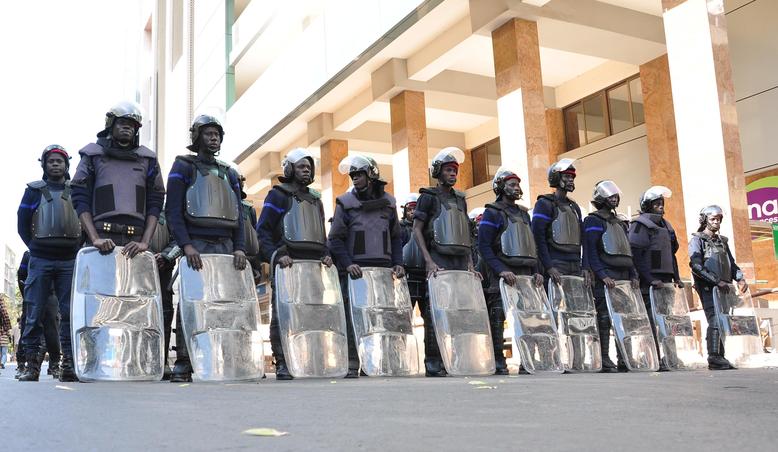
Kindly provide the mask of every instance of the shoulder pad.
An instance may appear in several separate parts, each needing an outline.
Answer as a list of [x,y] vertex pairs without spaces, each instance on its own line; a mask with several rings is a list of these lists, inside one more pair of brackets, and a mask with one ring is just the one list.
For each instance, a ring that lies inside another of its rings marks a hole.
[[462,198],[466,198],[466,196],[465,192],[459,191],[455,189],[452,189],[452,193],[453,192],[455,196]]
[[254,203],[250,201],[243,199],[245,200],[241,200],[241,204],[245,206],[252,207],[253,207]]
[[633,222],[634,223],[639,223],[649,229],[654,229],[658,228],[658,225],[648,218],[641,214],[641,215],[636,218]]
[[34,181],[27,184],[28,187],[34,189],[39,190],[46,186],[47,184],[45,181],[41,180],[36,180],[38,181]]
[[517,206],[519,209],[519,210],[528,214],[529,214],[529,208],[526,207],[520,204],[517,204]]
[[104,151],[102,146],[96,143],[90,143],[79,151],[79,154],[89,156],[102,155]]
[[354,195],[352,191],[348,191],[341,195],[336,198],[336,202],[340,204],[343,208],[347,210],[360,208],[362,206],[362,202]]
[[395,198],[391,194],[384,192],[383,196],[389,201],[390,205],[391,208],[394,209],[396,208],[396,202]]
[[156,153],[150,149],[142,145],[137,148],[136,153],[139,157],[152,158],[156,158]]
[[192,164],[194,163],[194,156],[192,155],[179,155],[175,157],[175,161],[180,161]]
[[722,235],[719,235],[719,237],[723,244],[727,245],[728,243],[728,238]]
[[538,201],[543,200],[549,201],[550,202],[555,203],[556,200],[553,194],[542,194],[544,195],[539,195],[536,200]]
[[280,184],[274,185],[272,188],[280,191],[286,195],[291,195],[295,193],[296,191],[294,187],[290,184],[286,183],[282,183]]
[[312,197],[316,199],[320,199],[321,198],[321,194],[319,191],[309,188],[309,193]]
[[436,187],[424,187],[419,189],[419,193],[423,193],[435,196],[437,196],[438,192]]
[[490,203],[485,205],[485,208],[489,208],[500,211],[504,210],[504,208],[500,206],[495,203]]

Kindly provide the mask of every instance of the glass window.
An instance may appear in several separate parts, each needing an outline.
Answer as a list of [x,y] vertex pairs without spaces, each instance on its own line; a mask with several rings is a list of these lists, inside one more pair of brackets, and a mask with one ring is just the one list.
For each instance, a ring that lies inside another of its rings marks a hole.
[[629,85],[631,97],[633,116],[633,121],[634,125],[645,123],[644,112],[644,106],[641,81],[639,77],[629,81]]
[[583,111],[581,103],[579,102],[565,109],[564,114],[565,135],[567,146],[567,150],[575,149],[585,144],[586,144],[585,128]]
[[473,177],[473,184],[476,185],[486,182],[489,178],[488,174],[487,151],[486,146],[482,145],[475,148],[471,151],[471,157]]
[[583,101],[586,131],[586,142],[591,143],[604,137],[608,136],[608,125],[606,121],[605,94],[601,92]]
[[612,135],[618,133],[633,127],[633,122],[630,107],[629,87],[626,83],[608,90],[607,94],[608,100],[610,120],[611,130]]
[[501,148],[499,138],[488,142],[485,146],[487,150],[487,163],[488,177],[490,181],[493,178],[499,168],[501,164]]

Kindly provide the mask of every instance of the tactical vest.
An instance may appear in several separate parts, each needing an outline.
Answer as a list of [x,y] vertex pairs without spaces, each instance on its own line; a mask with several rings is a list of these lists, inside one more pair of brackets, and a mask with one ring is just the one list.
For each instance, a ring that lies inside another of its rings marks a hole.
[[290,184],[285,183],[274,186],[290,197],[289,206],[283,218],[283,240],[288,248],[302,252],[324,252],[326,248],[326,236],[321,203],[318,193],[312,190],[305,192],[298,191]]
[[191,156],[180,156],[176,159],[187,162],[194,167],[193,178],[186,192],[186,208],[184,215],[188,223],[194,226],[208,228],[219,228],[234,229],[239,226],[239,201],[229,181],[229,167],[218,161],[213,165],[207,164]]
[[629,241],[643,246],[649,251],[651,273],[659,275],[673,275],[675,272],[673,262],[673,254],[672,236],[674,232],[672,227],[668,221],[664,220],[664,227],[660,226],[652,220],[650,214],[643,213],[634,221],[630,233]]
[[438,189],[431,189],[423,188],[419,191],[434,196],[435,204],[430,221],[427,224],[427,235],[433,249],[441,254],[465,256],[471,253],[472,240],[471,235],[471,228],[467,212],[465,199],[462,193],[453,190],[453,196],[442,197]]
[[349,216],[347,247],[353,260],[357,261],[376,260],[381,259],[391,261],[390,219],[395,209],[395,200],[391,195],[384,193],[381,199],[369,202],[376,205],[368,208],[368,203],[359,200],[352,190],[336,198]]
[[170,244],[170,234],[165,215],[163,210],[160,214],[156,228],[149,244],[150,250],[154,253],[160,253]]
[[496,239],[497,242],[495,247],[498,251],[497,256],[504,263],[512,267],[531,267],[535,265],[537,260],[537,253],[536,244],[530,226],[530,218],[526,209],[520,205],[514,213],[500,204],[487,204],[486,208],[491,208],[499,211],[503,219],[503,225]]
[[77,246],[81,237],[81,225],[71,200],[71,188],[69,182],[65,183],[63,190],[52,190],[44,180],[28,183],[29,188],[37,190],[41,193],[41,200],[32,217],[32,241],[49,247],[58,248],[73,248]]
[[258,256],[260,251],[259,243],[256,230],[255,230],[251,220],[251,214],[253,209],[253,205],[246,201],[242,201],[241,204],[244,212],[243,225],[244,243],[246,255],[250,257]]
[[605,215],[598,211],[589,214],[605,220],[606,224],[598,249],[599,256],[603,263],[608,266],[614,268],[629,268],[633,266],[631,247],[628,239],[624,222],[614,215]]
[[426,266],[423,255],[413,232],[412,222],[410,225],[403,224],[403,228],[408,228],[409,237],[408,240],[403,247],[403,264],[406,270],[425,270]]
[[138,147],[135,152],[137,159],[127,160],[107,157],[104,153],[102,146],[92,142],[79,152],[91,159],[91,165],[94,170],[94,183],[92,215],[94,220],[101,220],[121,215],[129,216],[144,222],[146,217],[146,204],[147,178],[155,158],[154,152],[143,146]]
[[554,210],[553,218],[547,229],[546,233],[547,241],[550,247],[560,252],[568,254],[580,254],[581,250],[581,220],[574,208],[575,202],[569,199],[567,203],[561,203],[552,195],[545,195],[541,197],[548,200],[553,204]]
[[701,233],[696,235],[701,239],[704,250],[704,268],[718,276],[720,280],[727,282],[732,282],[732,269],[728,251],[727,238],[719,235],[717,239],[712,239],[706,235]]

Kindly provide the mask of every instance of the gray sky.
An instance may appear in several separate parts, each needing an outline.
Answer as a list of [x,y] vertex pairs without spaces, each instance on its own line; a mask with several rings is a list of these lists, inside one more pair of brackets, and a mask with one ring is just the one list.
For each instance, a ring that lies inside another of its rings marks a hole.
[[25,249],[16,231],[16,213],[26,183],[41,178],[41,168],[37,160],[45,147],[54,143],[64,146],[72,156],[71,176],[78,162],[78,150],[91,141],[102,126],[105,113],[112,104],[124,99],[134,100],[136,87],[134,64],[144,23],[139,19],[140,1],[99,0],[41,0],[33,2],[4,2],[0,23],[0,53],[3,68],[0,72],[0,122],[4,130],[2,144],[4,158],[0,167],[2,191],[0,198],[0,247],[5,242],[20,256]]

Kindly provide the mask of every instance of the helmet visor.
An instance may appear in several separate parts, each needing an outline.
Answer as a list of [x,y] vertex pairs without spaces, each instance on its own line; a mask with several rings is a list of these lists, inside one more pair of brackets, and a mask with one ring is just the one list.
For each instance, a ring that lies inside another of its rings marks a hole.
[[561,172],[566,170],[571,167],[571,166],[575,160],[576,159],[570,158],[564,158],[553,164],[551,168],[551,172]]
[[454,147],[447,147],[438,152],[433,159],[433,162],[439,162],[444,163],[455,162],[460,164],[465,161],[465,157],[464,153],[461,149]]
[[596,199],[598,197],[603,198],[608,198],[614,195],[621,195],[621,191],[617,185],[613,181],[608,180],[598,183],[594,193]]
[[719,215],[723,217],[723,210],[720,206],[716,205],[712,205],[706,207],[702,209],[701,214],[706,216],[706,218],[710,216],[717,215]]
[[652,201],[660,198],[670,198],[672,195],[672,191],[668,188],[664,186],[652,186],[644,193],[643,198],[644,201]]
[[372,165],[370,161],[365,157],[358,155],[349,155],[342,160],[339,164],[338,169],[340,173],[346,175],[359,171],[363,171],[367,172]]
[[295,148],[286,155],[284,162],[291,164],[295,164],[303,158],[309,158],[313,161],[313,156],[309,152],[303,148]]
[[501,179],[504,181],[511,178],[515,178],[520,181],[521,180],[517,173],[505,167],[501,166],[496,172],[494,177],[493,182],[497,183],[496,182]]

